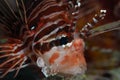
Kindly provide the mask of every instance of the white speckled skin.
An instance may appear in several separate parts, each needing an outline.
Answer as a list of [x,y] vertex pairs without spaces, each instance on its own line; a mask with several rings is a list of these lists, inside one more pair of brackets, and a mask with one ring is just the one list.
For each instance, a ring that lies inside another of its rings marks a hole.
[[84,53],[84,43],[82,39],[78,38],[77,38],[73,40],[71,46],[67,47],[57,46],[59,47],[54,47],[49,51],[44,54],[43,57],[45,65],[43,68],[43,70],[44,68],[43,73],[47,75],[60,74],[65,74],[72,75],[83,74],[85,72],[86,68],[86,60],[85,62],[83,51]]

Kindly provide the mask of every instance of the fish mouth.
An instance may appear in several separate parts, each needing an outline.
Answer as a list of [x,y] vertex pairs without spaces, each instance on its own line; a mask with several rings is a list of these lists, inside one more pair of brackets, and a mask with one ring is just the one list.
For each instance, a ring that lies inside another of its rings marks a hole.
[[[66,70],[64,70],[64,69],[60,71],[56,70],[57,74],[57,75],[66,76],[70,76],[83,75],[87,69],[86,66],[87,65],[82,65],[81,67],[81,65],[77,67],[76,66],[68,69]],[[55,70],[54,71],[55,73]],[[58,71],[58,72],[57,73],[57,71]]]
[[70,44],[72,45],[66,48],[61,46],[57,47],[53,47],[52,49],[47,52],[43,54],[43,59],[45,64],[42,68],[42,70],[43,74],[47,77],[53,75],[57,75],[55,74],[59,75],[68,76],[66,75],[70,76],[81,75],[85,73],[86,69],[86,62],[84,58],[84,53],[83,55],[84,50],[83,47],[84,49],[84,44],[83,40],[79,39],[75,39],[77,40],[73,40],[72,44]]
[[61,71],[58,69],[50,69],[52,68],[45,66],[47,67],[42,68],[42,71],[45,76],[46,77],[58,75],[57,76],[69,77],[80,76],[81,76],[85,74],[85,72],[87,69],[85,65],[80,66],[82,65],[79,66],[79,67],[75,69],[74,67],[68,70],[64,71],[61,70]]

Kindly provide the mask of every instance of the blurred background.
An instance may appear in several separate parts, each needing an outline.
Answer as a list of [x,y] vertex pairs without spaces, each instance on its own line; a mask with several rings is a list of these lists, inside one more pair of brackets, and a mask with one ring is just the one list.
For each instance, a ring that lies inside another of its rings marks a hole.
[[[86,40],[86,46],[85,55],[88,67],[88,69],[86,73],[86,79],[84,80],[120,80],[120,76],[119,78],[120,72],[120,30],[115,30],[106,33],[95,36]],[[106,16],[105,19],[98,23],[95,27],[100,27],[98,26],[104,25],[108,23],[112,23],[114,21],[120,20],[120,0],[88,0],[91,2],[90,5],[95,7],[95,13],[94,11],[91,13],[85,16],[80,18],[78,25],[81,27],[86,23],[89,22],[90,18],[94,16],[96,11],[96,13],[101,9],[107,10]]]
[[[86,45],[85,49],[85,53],[84,53],[87,63],[87,69],[86,73],[82,76],[77,76],[69,79],[72,80],[120,80],[120,43],[120,30],[115,30],[113,31],[112,31],[102,34],[89,38],[85,40]],[[97,27],[110,23],[114,22],[112,21],[116,21],[120,20],[120,0],[81,0],[81,4],[83,1],[84,5],[82,6],[80,12],[81,10],[80,18],[77,25],[78,29],[80,29],[88,22],[92,20],[92,17],[102,9],[107,11],[105,19],[101,21],[97,24],[94,26]],[[67,79],[61,76],[53,76],[48,78],[44,78],[43,74],[41,73],[39,68],[35,66],[29,66],[21,70],[17,77],[15,78],[13,78],[14,72],[9,73],[4,79],[0,79],[3,80],[67,80]],[[2,32],[0,32],[0,35],[2,35]]]

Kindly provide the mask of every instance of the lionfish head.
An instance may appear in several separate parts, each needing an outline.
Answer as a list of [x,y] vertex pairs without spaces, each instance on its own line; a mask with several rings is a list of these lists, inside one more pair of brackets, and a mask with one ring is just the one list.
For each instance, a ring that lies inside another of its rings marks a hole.
[[[85,72],[86,68],[86,63],[84,57],[83,50],[84,52],[84,42],[83,40],[79,38],[77,38],[73,39],[70,43],[68,41],[67,43],[60,46],[55,46],[53,47],[49,50],[44,52],[42,56],[40,57],[38,57],[37,61],[37,65],[40,67],[42,67],[42,72],[47,76],[57,74],[75,75],[82,74]],[[62,38],[61,38],[60,42],[63,43],[65,42],[61,40],[65,40],[65,37],[64,37]],[[42,51],[38,50],[38,54],[39,53]]]
[[[30,21],[31,21],[30,25],[34,25],[35,21],[39,21],[37,22],[37,26],[35,30],[35,34],[33,40],[32,48],[34,52],[34,53],[38,54],[37,63],[38,66],[42,68],[42,72],[47,76],[57,74],[64,74],[73,75],[82,74],[85,72],[86,68],[86,63],[84,57],[83,50],[84,52],[84,43],[83,39],[80,38],[76,30],[76,23],[77,21],[75,17],[77,15],[73,14],[73,13],[77,12],[77,8],[81,5],[80,4],[79,0],[74,1],[60,0],[51,0],[47,1],[43,1],[44,5],[43,7],[42,3],[42,1],[40,6],[39,4],[39,9],[35,8],[37,9],[31,14],[32,18],[30,16]],[[35,26],[31,27],[32,28]],[[79,2],[76,2],[77,1]],[[76,4],[77,3],[79,4]]]
[[100,20],[104,18],[106,11],[107,10],[102,10],[100,11],[100,15],[95,15],[92,22],[87,24],[86,26],[82,28],[80,32],[77,30],[76,25],[79,18],[80,12],[80,7],[81,5],[80,0],[49,0],[47,1],[43,0],[32,12],[28,18],[29,25],[31,30],[34,35],[32,42],[32,49],[35,54],[37,54],[37,58],[36,62],[38,66],[42,68],[42,72],[47,76],[57,74],[63,74],[72,75],[83,74],[86,70],[86,60],[85,62],[83,51],[84,53],[84,42],[81,36],[84,36],[85,38],[86,33]]
[[[92,23],[88,23],[79,31],[77,30],[76,25],[80,15],[80,6],[82,5],[79,0],[30,0],[29,2],[25,0],[12,0],[13,4],[10,2],[6,0],[0,0],[0,6],[2,7],[0,10],[0,23],[1,23],[6,26],[8,26],[4,28],[11,33],[8,37],[7,36],[8,40],[5,44],[0,44],[0,61],[1,59],[0,67],[0,71],[3,75],[0,77],[4,77],[7,73],[12,71],[17,70],[15,76],[17,75],[20,69],[24,67],[30,65],[26,63],[29,63],[36,62],[37,66],[41,68],[42,72],[47,76],[57,74],[62,74],[75,75],[82,74],[85,72],[86,68],[86,63],[85,61],[83,51],[84,53],[84,42],[82,38],[80,36],[86,37],[86,33],[94,26],[94,24],[98,22],[99,20],[104,18],[106,12],[105,10],[101,10],[101,14],[96,16],[92,18]],[[7,13],[5,12],[8,11]]]

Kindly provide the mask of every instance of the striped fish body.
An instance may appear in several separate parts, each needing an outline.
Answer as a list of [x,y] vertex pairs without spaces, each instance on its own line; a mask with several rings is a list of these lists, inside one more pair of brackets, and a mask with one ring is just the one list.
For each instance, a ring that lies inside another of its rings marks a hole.
[[[72,22],[76,22],[74,17],[69,9],[68,3],[64,3],[63,1],[57,2],[53,0],[50,1],[45,1],[41,2],[41,4],[36,7],[30,15],[29,20],[29,24],[30,22],[31,29],[34,28],[32,31],[33,31],[34,34],[33,39],[32,48],[33,52],[37,54],[37,65],[42,68],[42,71],[45,75],[46,76],[57,74],[63,74],[72,75],[83,74],[86,69],[86,64],[83,53],[84,49],[84,41],[81,39],[79,37],[77,33],[76,31],[75,33],[75,23]],[[47,4],[45,5],[43,7],[43,4]]]
[[[20,1],[13,1],[17,5],[13,6],[18,8],[18,10],[16,9],[12,9],[10,3],[5,0],[0,2],[7,6],[6,10],[9,10],[10,12],[14,17],[12,23],[12,24],[8,22],[1,19],[1,24],[9,23],[4,26],[8,26],[7,28],[11,30],[9,30],[11,34],[9,37],[3,36],[8,40],[4,43],[0,45],[1,50],[0,51],[1,55],[0,56],[1,61],[0,66],[1,74],[2,72],[1,78],[3,78],[7,73],[12,71],[17,70],[15,76],[17,75],[20,69],[32,63],[34,63],[41,68],[42,68],[42,72],[47,76],[57,74],[65,74],[72,75],[83,74],[86,69],[86,64],[83,53],[84,49],[84,42],[79,36],[75,29],[75,25],[77,20],[75,17],[76,15],[71,13],[76,12],[79,5],[79,4],[76,5],[76,9],[75,6],[73,9],[73,7],[76,3],[76,1],[70,1],[70,2],[62,0],[48,0],[36,1],[32,2],[31,6],[29,6],[31,4],[28,2],[26,2],[22,0]],[[10,19],[9,15],[4,15],[6,19]],[[27,8],[28,5],[29,7]]]
[[[46,77],[56,74],[78,75],[84,73],[86,69],[86,63],[85,61],[83,51],[84,53],[84,42],[82,38],[87,38],[96,35],[100,34],[102,32],[106,32],[117,28],[115,27],[110,27],[99,29],[92,29],[94,25],[104,18],[106,11],[107,10],[100,10],[99,14],[95,14],[95,15],[90,22],[85,25],[81,30],[77,30],[76,25],[79,18],[88,14],[92,13],[97,8],[95,7],[94,9],[92,4],[88,4],[93,2],[96,0],[85,0],[80,2],[80,0],[28,0],[30,1],[24,0],[0,0],[0,20],[1,28],[0,26],[1,33],[0,38],[6,41],[0,42],[0,70],[1,78],[2,78],[10,72],[16,70],[16,72],[15,76],[17,75],[21,68],[23,68],[32,64],[34,64],[41,68],[41,70]],[[84,12],[86,13],[84,14],[80,14]],[[7,33],[2,33],[2,32],[6,32]],[[80,3],[82,2],[83,4]],[[79,9],[82,8],[81,10]]]

